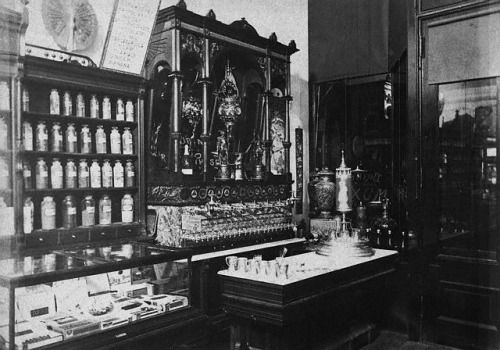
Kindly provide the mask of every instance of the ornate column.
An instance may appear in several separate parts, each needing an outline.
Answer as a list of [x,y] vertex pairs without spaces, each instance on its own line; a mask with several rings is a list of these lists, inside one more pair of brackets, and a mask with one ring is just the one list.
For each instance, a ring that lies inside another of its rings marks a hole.
[[209,32],[205,29],[205,37],[203,43],[203,54],[202,78],[200,82],[202,85],[202,111],[203,115],[202,126],[202,133],[200,137],[203,147],[203,176],[206,177],[208,170],[208,144],[210,136],[209,129],[209,99],[210,71],[210,41],[208,37]]
[[180,125],[182,97],[181,84],[182,79],[181,68],[181,44],[180,25],[180,21],[176,18],[174,25],[175,26],[172,32],[172,72],[169,76],[173,81],[173,90],[172,99],[173,115],[171,136],[173,141],[174,173],[180,173],[180,139],[181,135],[180,130]]
[[291,85],[290,64],[289,56],[286,65],[286,82],[284,94],[285,104],[285,139],[283,143],[285,154],[285,174],[290,174],[290,149],[291,145],[290,138],[290,104],[293,99],[291,95]]
[[266,68],[265,72],[266,80],[266,90],[264,93],[264,104],[265,108],[264,113],[264,124],[263,141],[265,152],[265,159],[266,173],[271,173],[271,163],[272,141],[270,131],[270,121],[271,115],[270,100],[270,96],[272,96],[271,89],[271,58],[268,50],[266,57]]

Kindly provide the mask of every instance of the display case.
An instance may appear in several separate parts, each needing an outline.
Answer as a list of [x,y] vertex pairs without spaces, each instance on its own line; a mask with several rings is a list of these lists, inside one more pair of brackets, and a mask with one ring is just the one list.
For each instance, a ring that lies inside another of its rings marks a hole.
[[[144,232],[144,205],[143,144],[143,136],[144,82],[142,77],[108,71],[92,67],[92,63],[84,57],[46,50],[46,58],[25,56],[22,78],[18,86],[20,116],[15,121],[20,147],[18,163],[19,174],[17,179],[16,196],[19,200],[17,230],[20,239],[28,248],[107,240],[136,236]],[[27,54],[40,56],[41,48],[27,46]],[[64,58],[61,62],[58,55]]]
[[[147,202],[157,217],[155,229],[160,242],[183,246],[184,242],[215,249],[230,245],[238,245],[293,236],[291,191],[290,152],[290,57],[297,50],[293,41],[287,46],[278,42],[274,32],[268,39],[264,38],[243,18],[228,25],[218,21],[212,10],[204,17],[189,11],[183,0],[176,5],[159,11],[150,43],[145,71],[150,85],[148,89],[148,108],[146,113],[147,193]],[[269,206],[282,209],[287,212],[279,218],[281,226],[265,225],[260,220],[256,232],[243,232],[240,221],[248,221],[244,214],[253,211],[259,215],[269,210]],[[212,230],[202,225],[198,232],[181,219],[183,215],[202,211],[203,222],[225,227]],[[213,244],[213,236],[217,236],[217,243]]]
[[191,268],[191,254],[189,250],[161,248],[144,243],[124,241],[106,244],[76,246],[72,248],[51,250],[40,253],[23,253],[1,261],[0,286],[2,315],[0,330],[1,348],[8,349],[60,348],[85,349],[95,349],[111,345],[116,346],[129,342],[136,337],[154,333],[180,323],[180,319],[189,318],[193,319],[190,294]]

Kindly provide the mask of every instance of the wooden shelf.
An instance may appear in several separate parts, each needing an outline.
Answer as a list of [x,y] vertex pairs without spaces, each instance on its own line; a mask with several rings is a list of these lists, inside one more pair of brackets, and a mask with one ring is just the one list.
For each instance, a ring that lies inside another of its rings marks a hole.
[[138,188],[136,187],[129,187],[117,188],[113,187],[107,188],[87,188],[79,188],[47,189],[24,189],[25,196],[48,196],[52,195],[55,196],[59,195],[80,194],[85,194],[89,193],[96,194],[121,193],[133,193],[137,192]]
[[102,160],[106,159],[113,160],[127,160],[129,159],[134,160],[138,158],[136,154],[131,155],[104,153],[106,154],[86,153],[77,153],[63,152],[29,151],[21,151],[21,155],[27,158],[33,159],[40,158],[48,158],[71,159],[88,159],[90,160],[95,159]]
[[23,120],[31,122],[38,122],[43,121],[47,122],[72,123],[79,125],[85,125],[94,126],[101,125],[110,127],[115,126],[121,128],[128,127],[132,129],[137,128],[137,122],[120,121],[112,119],[102,119],[98,118],[82,117],[59,115],[55,115],[44,113],[27,112],[23,112]]
[[136,222],[128,223],[118,222],[106,225],[98,225],[100,224],[89,226],[78,226],[74,228],[69,229],[65,228],[58,228],[49,230],[37,229],[33,230],[30,234],[32,235],[39,234],[49,234],[53,232],[63,233],[73,231],[87,231],[91,230],[93,231],[98,230],[123,229],[131,227],[136,227],[140,225],[140,224]]

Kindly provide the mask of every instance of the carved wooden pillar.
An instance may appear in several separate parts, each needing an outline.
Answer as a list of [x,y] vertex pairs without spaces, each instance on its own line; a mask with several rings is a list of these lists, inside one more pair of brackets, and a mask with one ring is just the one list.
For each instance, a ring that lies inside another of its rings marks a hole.
[[285,101],[285,139],[283,143],[285,154],[285,174],[290,173],[290,149],[291,145],[290,136],[290,104],[293,99],[291,95],[291,87],[290,64],[289,57],[286,66],[286,82],[284,95]]
[[182,99],[181,83],[182,79],[181,68],[181,55],[180,20],[175,20],[175,28],[173,29],[172,42],[172,72],[169,76],[173,79],[173,92],[172,97],[173,115],[171,136],[173,140],[174,173],[180,173],[180,139],[181,135],[180,130],[181,109]]
[[[203,43],[203,59],[202,78],[201,82],[203,91],[202,101],[203,115],[201,140],[203,145],[203,176],[206,177],[208,170],[208,144],[210,135],[209,132],[209,99],[210,71],[210,41],[208,37],[205,37]],[[206,36],[209,33],[205,32]]]
[[264,129],[263,142],[265,150],[265,159],[266,173],[271,173],[271,161],[272,145],[272,141],[270,133],[270,124],[271,115],[270,100],[270,96],[272,96],[271,89],[271,59],[268,51],[266,58],[266,68],[265,72],[266,80],[266,90],[264,94],[264,103],[265,107],[264,120]]

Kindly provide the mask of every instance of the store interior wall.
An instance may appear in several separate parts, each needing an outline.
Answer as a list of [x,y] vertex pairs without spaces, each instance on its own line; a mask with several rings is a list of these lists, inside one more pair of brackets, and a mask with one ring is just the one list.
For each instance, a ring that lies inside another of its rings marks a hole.
[[339,79],[386,73],[388,68],[389,18],[390,0],[309,0],[309,33],[310,81],[317,82],[335,80]]
[[[295,128],[303,128],[303,173],[304,177],[303,210],[303,215],[296,215],[297,222],[308,216],[307,188],[309,169],[309,156],[308,152],[309,146],[309,93],[308,80],[309,76],[308,37],[308,0],[288,0],[284,1],[254,0],[237,1],[231,0],[186,0],[188,10],[201,15],[206,15],[211,8],[215,12],[217,20],[229,24],[244,17],[257,31],[260,36],[267,38],[275,31],[279,42],[287,45],[291,40],[295,40],[297,47],[300,51],[291,56],[291,94],[293,98],[290,111],[290,137],[292,145],[290,155],[290,168],[295,182],[296,179],[296,157]],[[160,7],[165,8],[176,4],[179,0],[162,0]],[[297,187],[294,182],[293,191]]]

